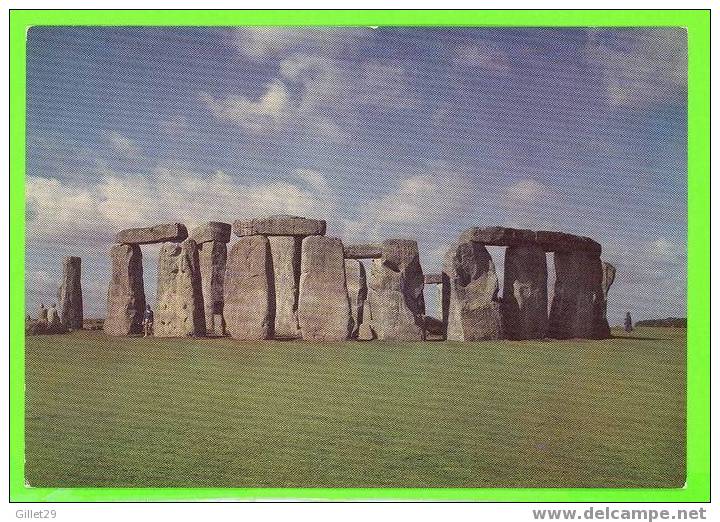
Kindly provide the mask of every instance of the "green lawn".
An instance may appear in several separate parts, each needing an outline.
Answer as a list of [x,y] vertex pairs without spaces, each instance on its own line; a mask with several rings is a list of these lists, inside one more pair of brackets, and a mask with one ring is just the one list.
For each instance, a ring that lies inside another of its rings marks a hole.
[[196,486],[243,487],[254,486],[385,486],[428,487],[554,486],[681,487],[685,479],[685,329],[639,328],[628,337],[602,341],[507,341],[464,343],[368,343],[240,342],[229,339],[169,339],[109,338],[100,332],[81,332],[60,336],[27,337],[26,480],[31,486]]

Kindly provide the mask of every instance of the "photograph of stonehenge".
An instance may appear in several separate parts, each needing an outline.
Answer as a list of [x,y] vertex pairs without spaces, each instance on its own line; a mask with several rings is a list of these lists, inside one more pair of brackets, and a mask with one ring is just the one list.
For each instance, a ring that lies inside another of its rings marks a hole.
[[[410,239],[391,239],[375,244],[344,245],[341,239],[325,236],[326,221],[286,215],[224,223],[210,222],[188,232],[185,225],[177,223],[119,231],[110,252],[112,271],[104,329],[108,335],[123,336],[142,333],[146,305],[141,244],[162,243],[158,264],[157,301],[155,306],[154,335],[160,337],[227,335],[237,340],[300,339],[310,341],[377,340],[422,341],[429,333],[451,341],[558,338],[606,339],[611,334],[606,316],[608,291],[616,275],[614,266],[600,259],[601,246],[590,238],[557,232],[521,230],[501,227],[471,228],[459,235],[458,242],[446,253],[441,274],[425,274],[420,263],[417,241]],[[73,327],[77,313],[82,314],[82,297],[61,293],[62,321]],[[486,245],[506,247],[503,296],[499,295],[498,275]],[[553,299],[548,312],[546,251],[554,254],[557,273]],[[424,285],[435,285],[440,306],[435,317],[425,313]],[[79,289],[79,263],[66,262],[66,276]],[[239,237],[228,252],[231,230]],[[363,259],[370,260],[371,268],[367,274]]]
[[32,26],[27,33],[27,172],[25,178],[25,481],[33,487],[142,487],[613,488],[682,487],[686,480],[688,236],[687,31],[680,27],[156,27]]

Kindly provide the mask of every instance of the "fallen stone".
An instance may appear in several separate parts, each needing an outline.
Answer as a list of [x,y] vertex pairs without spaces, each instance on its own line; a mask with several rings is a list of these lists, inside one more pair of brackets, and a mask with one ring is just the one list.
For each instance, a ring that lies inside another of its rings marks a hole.
[[275,299],[274,280],[270,244],[267,237],[255,235],[241,238],[232,247],[228,256],[224,284],[224,317],[227,331],[232,338],[243,340],[253,340],[270,339],[274,336]]
[[549,319],[548,336],[556,339],[579,338],[594,338],[597,334],[597,321],[602,315],[603,292],[602,285],[602,267],[599,257],[587,251],[573,251],[569,252],[554,252],[556,279]]
[[340,239],[321,236],[310,236],[303,239],[302,244],[300,285],[298,315],[303,340],[330,340],[341,341],[349,338],[353,326],[346,283],[343,245]]
[[364,266],[361,262],[355,259],[345,259],[345,268],[347,288],[350,301],[350,308],[353,321],[353,326],[350,337],[354,338],[358,336],[359,329],[364,319],[363,314],[367,297],[367,285],[366,274]]
[[168,242],[177,242],[182,241],[188,237],[188,233],[185,225],[177,223],[169,223],[143,228],[137,228],[122,230],[116,234],[116,243],[125,244],[150,244]]
[[162,245],[159,256],[157,275],[158,279],[156,299],[156,309],[154,313],[154,336],[159,337],[197,337],[206,335],[205,315],[198,249],[196,242],[190,238],[180,243],[166,243]]
[[62,280],[58,294],[58,299],[60,318],[61,323],[66,329],[73,330],[81,330],[83,327],[83,303],[81,283],[81,257],[67,257],[64,259]]
[[458,244],[447,252],[444,261],[443,277],[447,277],[449,297],[447,313],[447,340],[460,341],[474,341],[503,338],[503,331],[499,299],[498,298],[499,286],[494,264],[490,255],[485,246],[479,242],[467,241]]
[[301,236],[324,235],[326,230],[326,221],[288,215],[276,215],[265,218],[255,218],[248,220],[236,220],[233,225],[234,234],[241,237],[247,236],[258,235],[273,236],[277,235],[282,236]]
[[224,306],[224,281],[227,257],[227,245],[221,241],[208,241],[198,245],[198,254],[206,330],[208,335],[224,336],[224,322],[222,318]]
[[194,240],[199,245],[206,242],[215,241],[223,243],[228,243],[230,240],[231,232],[232,228],[230,224],[221,222],[208,222],[193,229],[190,233],[189,237]]
[[111,277],[108,290],[107,313],[103,328],[108,335],[119,336],[124,336],[141,332],[144,312],[146,303],[145,298],[143,278],[142,254],[139,245],[119,244],[112,246],[110,250],[111,264]]
[[372,311],[372,327],[380,340],[400,340],[404,341],[423,340],[425,336],[423,317],[425,313],[423,292],[424,286],[424,278],[420,262],[417,241],[393,239],[384,241],[382,247],[383,255],[380,260],[374,260],[372,265],[369,291]]
[[442,274],[425,274],[424,277],[424,283],[427,284],[441,284],[442,282]]
[[547,313],[547,272],[546,253],[540,246],[518,246],[508,247],[505,252],[504,277],[502,307],[505,336],[509,339],[537,339],[546,337],[548,320]]
[[275,338],[298,339],[302,336],[299,326],[297,313],[300,275],[300,258],[301,238],[293,236],[273,236],[268,238],[272,257],[273,265],[275,292]]
[[376,244],[358,244],[356,245],[348,245],[344,247],[344,255],[346,259],[376,259],[382,257],[382,245]]

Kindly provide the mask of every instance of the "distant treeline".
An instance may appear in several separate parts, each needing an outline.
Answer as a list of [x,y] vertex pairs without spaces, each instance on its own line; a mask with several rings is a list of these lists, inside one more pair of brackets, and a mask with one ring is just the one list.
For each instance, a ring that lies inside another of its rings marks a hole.
[[687,328],[687,318],[666,318],[664,319],[659,319],[641,320],[636,322],[634,326],[666,327]]

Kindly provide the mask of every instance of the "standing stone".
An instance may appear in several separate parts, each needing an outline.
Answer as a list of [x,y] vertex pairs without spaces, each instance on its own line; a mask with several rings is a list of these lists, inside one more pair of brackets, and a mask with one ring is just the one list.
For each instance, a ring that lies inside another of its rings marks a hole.
[[602,267],[599,257],[590,251],[558,252],[554,253],[556,279],[550,313],[548,336],[559,339],[576,338],[594,338],[597,334],[596,328],[597,320],[602,314],[603,291],[602,286]]
[[506,337],[510,339],[532,339],[545,338],[547,331],[547,267],[545,251],[541,247],[536,246],[512,246],[507,248],[505,254],[503,296],[502,305],[504,329]]
[[275,292],[275,337],[289,339],[300,339],[302,335],[299,327],[297,310],[298,306],[300,271],[300,260],[301,238],[293,236],[270,236],[269,241],[273,265]]
[[66,329],[73,330],[79,330],[83,328],[83,305],[81,283],[81,257],[67,257],[64,259],[63,276],[60,288],[58,294],[58,299],[60,310],[60,319],[62,324]]
[[158,279],[156,305],[154,321],[154,336],[159,337],[171,337],[204,336],[206,332],[205,317],[198,250],[196,242],[190,238],[180,243],[164,243],[160,251],[158,266]]
[[310,236],[303,239],[301,253],[301,270],[298,315],[303,340],[317,340],[338,341],[348,339],[353,325],[346,282],[343,246],[340,239],[322,236]]
[[220,241],[207,241],[198,245],[198,253],[205,322],[207,334],[212,334],[220,336],[224,335],[224,323],[223,318],[224,296],[223,292],[227,255],[227,245]]
[[601,261],[602,280],[601,284],[602,292],[602,301],[599,312],[599,316],[597,317],[594,337],[598,339],[605,339],[611,336],[610,328],[607,317],[607,306],[608,292],[615,279],[616,272],[616,268],[608,262]]
[[355,259],[345,259],[345,268],[348,294],[350,299],[350,307],[354,325],[351,334],[352,339],[358,336],[360,326],[364,320],[363,314],[367,295],[367,287],[366,274],[364,266],[361,262]]
[[484,245],[471,241],[458,243],[447,252],[444,261],[444,277],[447,277],[447,290],[449,294],[449,301],[447,309],[447,340],[462,341],[472,341],[502,338],[503,332],[499,300],[498,299],[499,286],[494,264],[489,253]]
[[142,324],[145,307],[145,297],[143,279],[142,254],[139,245],[118,244],[112,246],[110,250],[111,264],[111,277],[108,290],[107,313],[103,328],[108,335],[123,336],[142,332]]
[[383,241],[382,258],[373,260],[370,282],[370,304],[372,311],[372,326],[380,340],[399,340],[403,341],[424,340],[424,315],[425,311],[423,294],[424,278],[420,263],[417,242],[413,240],[404,240],[394,239]]
[[259,340],[272,338],[274,334],[275,304],[275,296],[272,260],[268,238],[264,236],[256,235],[241,238],[232,247],[228,256],[224,284],[224,316],[228,332],[231,337],[241,340]]

